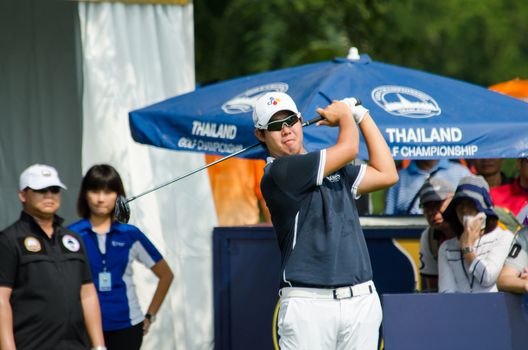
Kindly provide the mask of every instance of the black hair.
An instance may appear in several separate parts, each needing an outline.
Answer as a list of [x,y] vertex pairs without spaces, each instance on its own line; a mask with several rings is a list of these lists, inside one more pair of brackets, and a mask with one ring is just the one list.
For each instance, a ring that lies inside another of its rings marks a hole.
[[90,211],[86,197],[86,193],[91,190],[102,190],[107,189],[116,193],[120,196],[126,197],[123,183],[119,174],[115,168],[107,164],[99,164],[91,167],[87,172],[83,178],[77,202],[77,211],[79,216],[86,219],[90,217]]

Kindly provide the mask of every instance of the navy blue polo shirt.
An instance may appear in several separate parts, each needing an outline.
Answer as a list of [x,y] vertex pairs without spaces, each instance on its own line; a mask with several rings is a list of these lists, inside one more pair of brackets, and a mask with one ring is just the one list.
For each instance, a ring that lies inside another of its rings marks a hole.
[[18,350],[29,349],[56,350],[65,349],[89,349],[89,344],[85,327],[80,295],[82,285],[92,282],[90,270],[82,240],[77,234],[61,226],[62,219],[56,216],[53,224],[54,232],[50,239],[31,216],[23,211],[19,220],[0,233],[0,286],[10,287],[12,291],[10,302],[13,314],[13,327],[16,346]]
[[261,183],[261,189],[267,205],[270,211],[282,256],[282,270],[281,287],[294,286],[317,287],[326,288],[353,285],[373,279],[369,255],[363,233],[359,223],[359,218],[355,202],[356,190],[364,175],[365,166],[347,165],[331,175],[324,177],[326,150],[304,154],[281,157],[267,164]]

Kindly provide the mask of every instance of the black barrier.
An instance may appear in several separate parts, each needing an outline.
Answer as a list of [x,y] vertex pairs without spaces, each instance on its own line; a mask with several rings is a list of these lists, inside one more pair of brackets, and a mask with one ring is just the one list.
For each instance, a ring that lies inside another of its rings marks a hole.
[[[214,229],[213,236],[215,335],[215,349],[220,350],[273,349],[274,313],[278,298],[278,289],[280,278],[280,254],[273,229],[267,226],[255,227],[222,227]],[[392,241],[399,238],[417,241],[424,226],[406,227],[399,226],[395,223],[385,227],[379,226],[363,227],[374,273],[374,280],[379,294],[388,293],[412,293],[416,287],[416,272],[409,257]]]
[[386,350],[455,350],[459,349],[464,350],[472,349],[485,350],[528,350],[528,317],[526,296],[517,295],[506,293],[482,293],[478,294],[413,294],[383,295],[384,313],[383,331]]

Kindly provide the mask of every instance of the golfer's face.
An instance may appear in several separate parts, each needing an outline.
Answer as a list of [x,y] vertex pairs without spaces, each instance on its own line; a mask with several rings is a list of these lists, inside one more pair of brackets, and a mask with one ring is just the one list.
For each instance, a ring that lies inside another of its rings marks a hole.
[[117,197],[117,193],[108,189],[101,189],[97,190],[88,190],[86,193],[86,198],[90,211],[91,216],[103,217],[111,215],[114,209]]
[[[300,119],[292,125],[287,122],[279,122],[281,127],[280,130],[273,131],[265,130],[265,141],[271,156],[276,158],[288,155],[304,153],[302,124]],[[285,120],[293,114],[289,111],[279,111],[271,118],[270,123]]]

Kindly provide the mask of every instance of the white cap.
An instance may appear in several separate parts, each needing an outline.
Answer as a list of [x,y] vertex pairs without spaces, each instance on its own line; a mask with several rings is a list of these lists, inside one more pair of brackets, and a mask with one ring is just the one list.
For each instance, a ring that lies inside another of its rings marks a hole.
[[268,92],[257,99],[253,112],[253,120],[255,128],[260,129],[265,129],[269,121],[274,114],[280,111],[286,110],[295,113],[299,113],[296,104],[290,96],[281,92]]
[[46,165],[38,164],[34,164],[23,171],[20,177],[19,187],[20,191],[21,191],[28,187],[34,190],[38,190],[53,186],[57,186],[67,190],[67,187],[60,181],[56,169],[50,166]]

